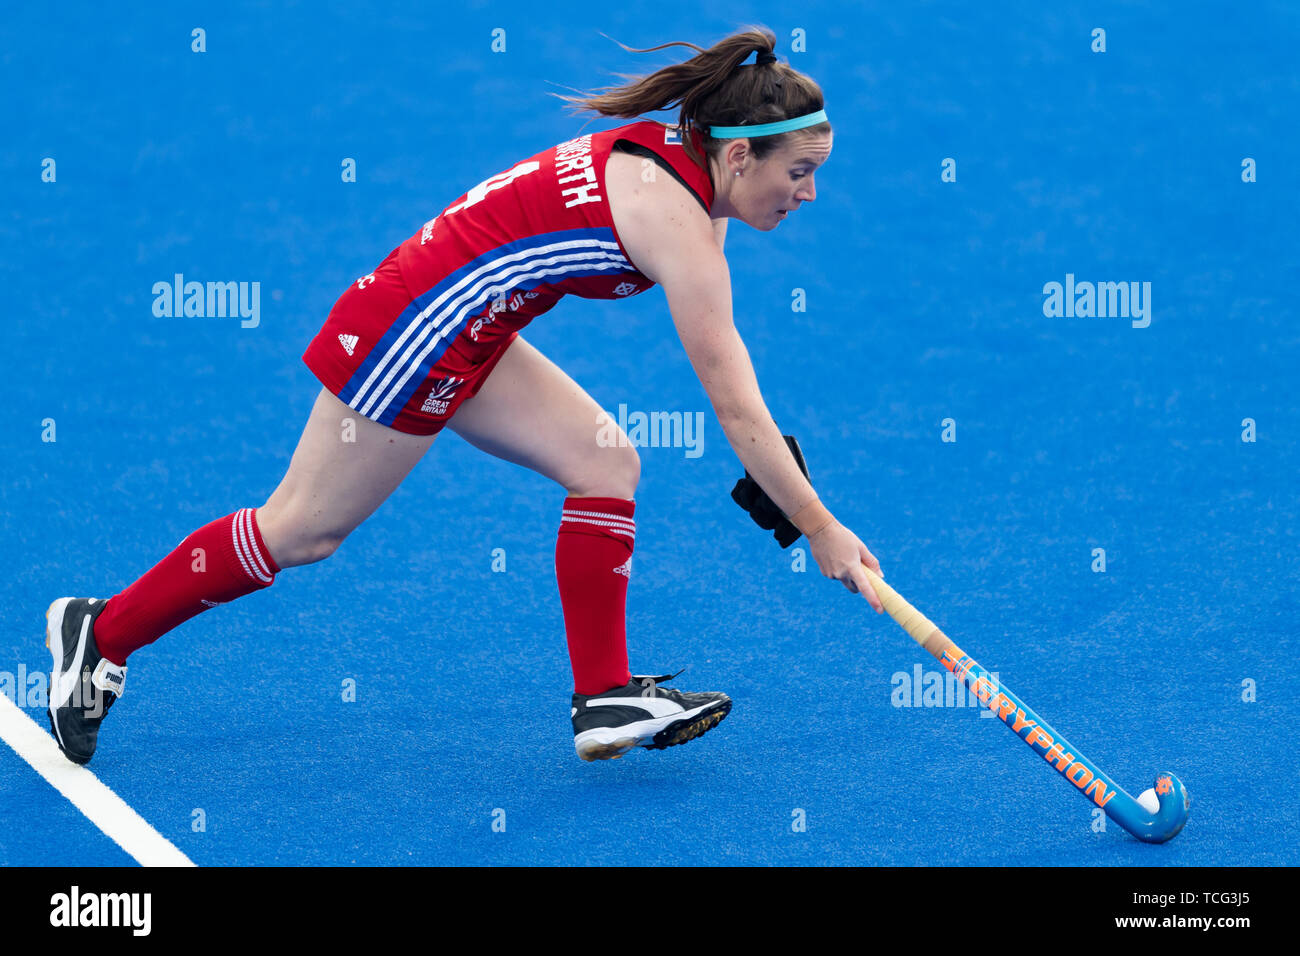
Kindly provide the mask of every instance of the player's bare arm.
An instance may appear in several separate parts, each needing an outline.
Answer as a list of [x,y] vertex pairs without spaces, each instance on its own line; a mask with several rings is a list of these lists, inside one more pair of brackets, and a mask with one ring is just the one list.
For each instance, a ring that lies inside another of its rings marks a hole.
[[842,581],[852,592],[864,594],[879,613],[883,609],[862,570],[863,563],[879,573],[879,564],[857,537],[832,517],[795,462],[762,397],[749,354],[734,324],[729,269],[720,245],[721,235],[715,223],[679,184],[660,178],[635,191],[619,231],[623,244],[641,272],[663,287],[678,335],[729,442],[745,468],[798,529],[807,535],[819,567],[826,576]]

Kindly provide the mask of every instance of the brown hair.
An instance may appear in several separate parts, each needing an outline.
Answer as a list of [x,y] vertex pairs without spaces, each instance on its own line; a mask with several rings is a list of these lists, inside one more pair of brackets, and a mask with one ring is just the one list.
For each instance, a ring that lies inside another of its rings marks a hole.
[[[765,28],[754,26],[728,36],[706,50],[687,42],[674,41],[640,51],[619,43],[628,52],[651,52],[673,46],[685,46],[698,53],[685,62],[665,67],[644,77],[614,74],[632,82],[576,97],[551,94],[569,102],[574,112],[593,111],[603,115],[631,118],[680,104],[679,126],[684,130],[693,125],[701,132],[705,154],[717,155],[730,140],[712,138],[708,133],[709,126],[737,126],[772,122],[812,113],[824,107],[823,92],[814,80],[785,64],[776,62],[739,68],[741,63],[754,51],[774,53],[775,35]],[[758,161],[777,149],[792,136],[829,133],[831,124],[825,122],[798,131],[750,139],[750,148]],[[684,149],[707,172],[710,165],[695,151],[690,136],[683,136]]]

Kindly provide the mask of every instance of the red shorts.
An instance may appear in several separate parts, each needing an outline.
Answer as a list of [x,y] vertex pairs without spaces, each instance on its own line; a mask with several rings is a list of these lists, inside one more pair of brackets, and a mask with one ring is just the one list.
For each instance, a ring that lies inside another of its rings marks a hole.
[[439,432],[463,402],[475,395],[519,332],[492,325],[484,335],[471,331],[474,316],[439,316],[428,302],[430,295],[412,296],[398,264],[398,249],[394,249],[374,272],[354,282],[336,302],[325,323],[303,354],[303,360],[325,387],[364,416],[409,434],[430,435]]

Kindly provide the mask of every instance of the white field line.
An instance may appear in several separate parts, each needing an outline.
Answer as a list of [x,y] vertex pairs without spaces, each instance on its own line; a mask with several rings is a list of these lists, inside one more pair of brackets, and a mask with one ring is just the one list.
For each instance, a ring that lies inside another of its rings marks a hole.
[[165,838],[86,767],[75,764],[63,755],[53,738],[6,695],[0,693],[0,738],[103,832],[143,866],[195,866],[180,850]]

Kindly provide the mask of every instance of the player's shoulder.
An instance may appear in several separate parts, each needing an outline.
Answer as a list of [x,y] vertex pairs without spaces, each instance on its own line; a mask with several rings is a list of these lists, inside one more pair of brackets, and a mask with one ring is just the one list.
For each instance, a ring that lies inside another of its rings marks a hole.
[[639,271],[654,281],[662,282],[662,275],[675,263],[684,258],[718,252],[713,221],[694,192],[651,160],[634,153],[611,151],[606,170],[606,182],[614,223],[624,247]]

